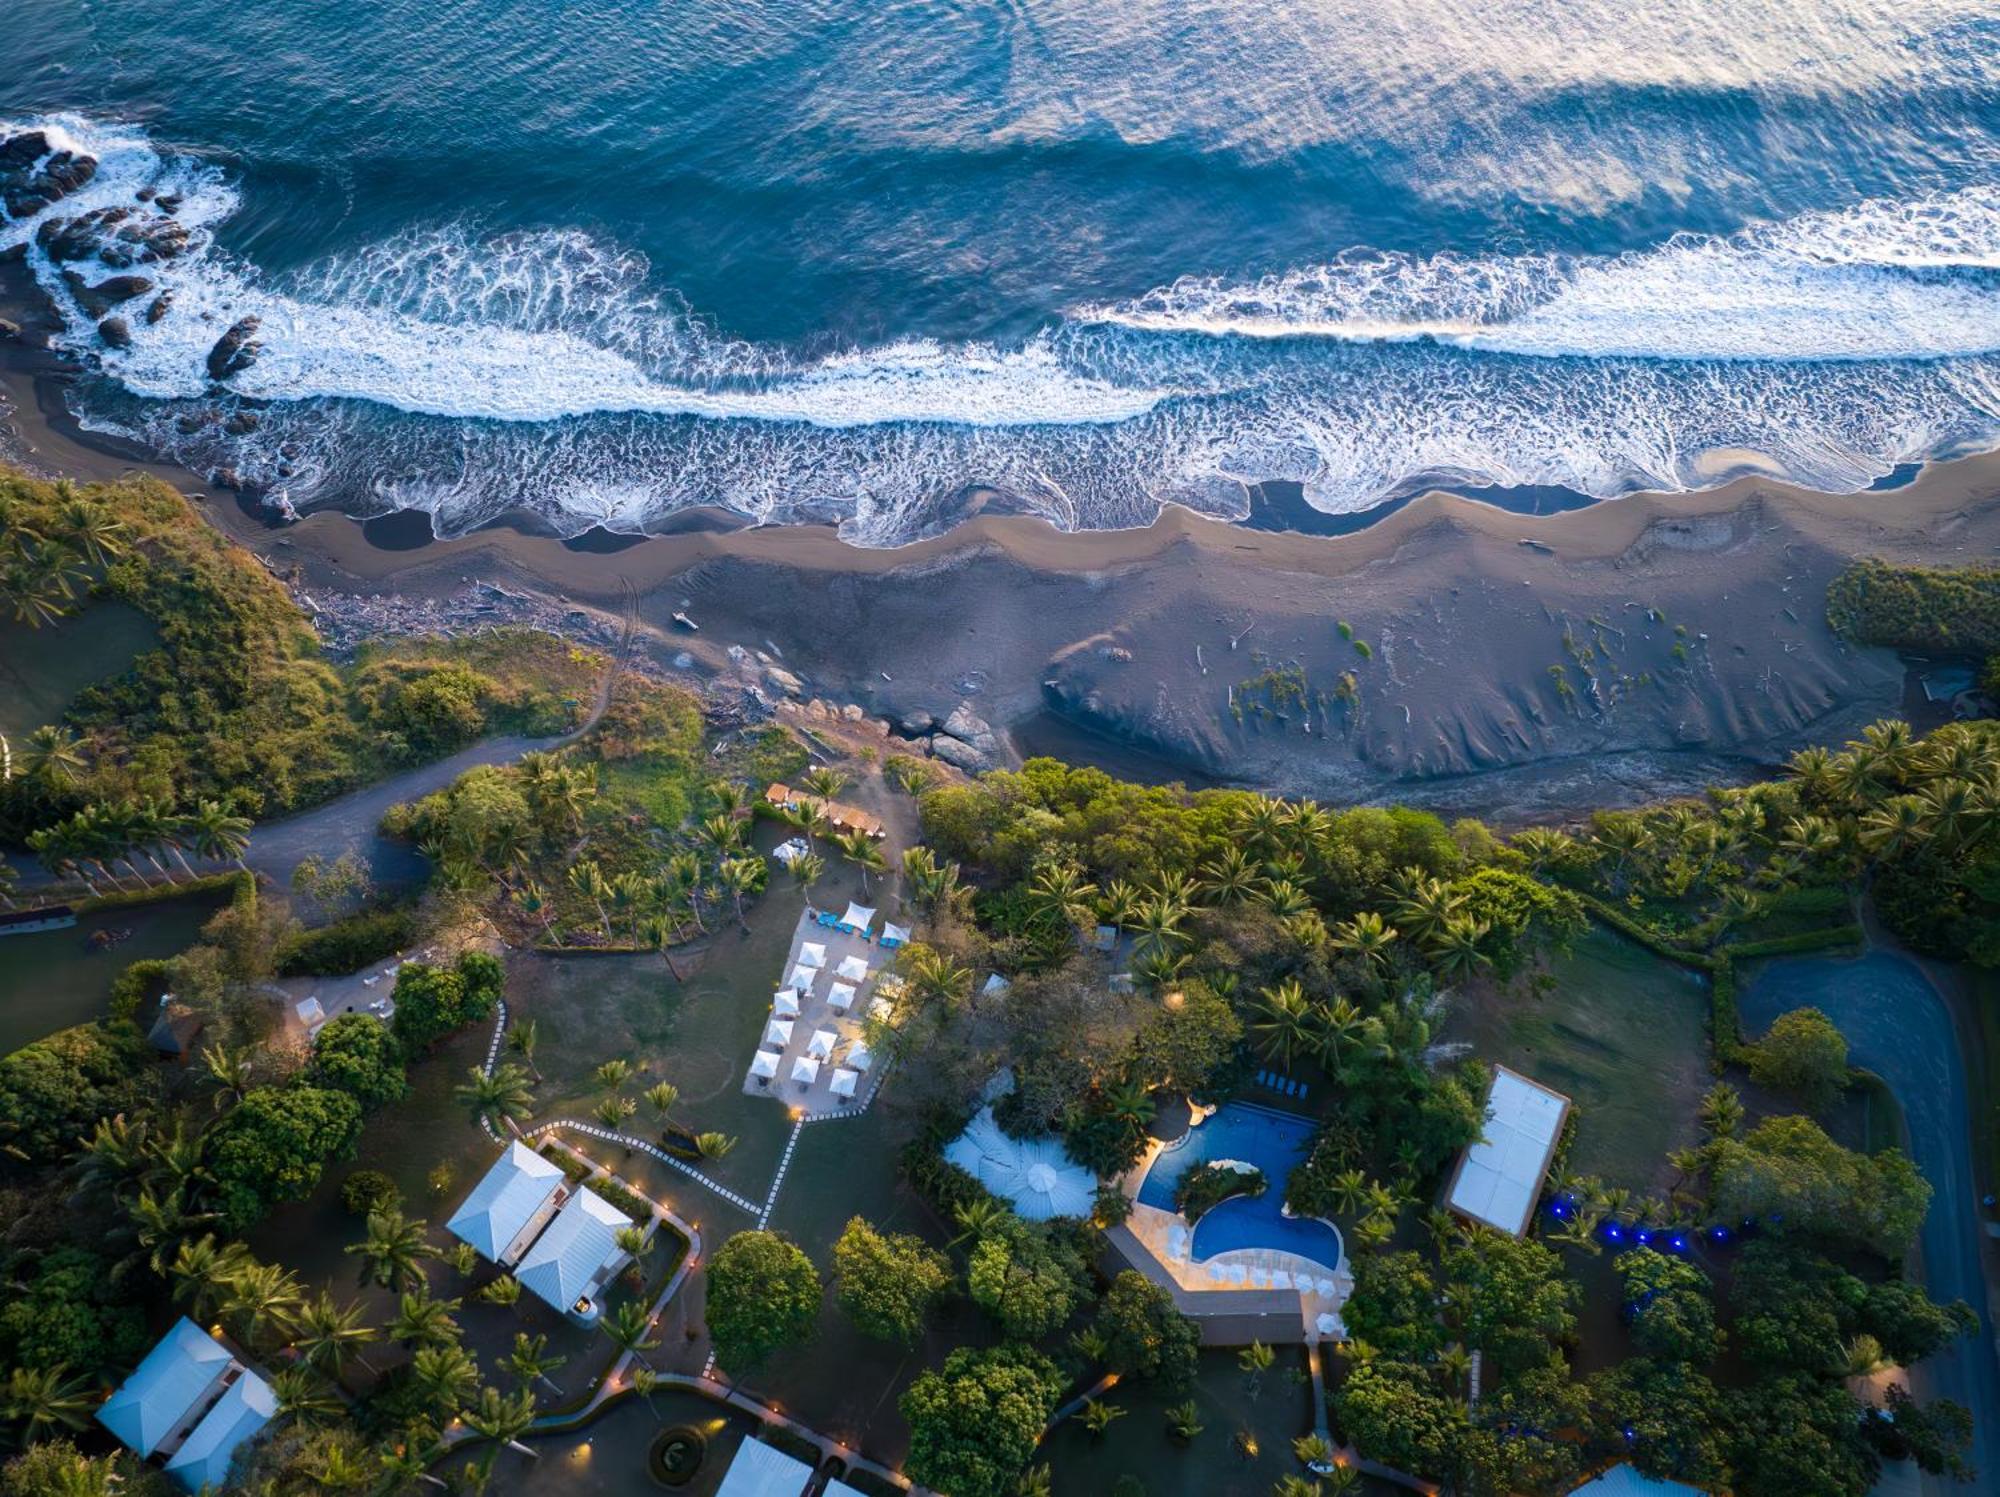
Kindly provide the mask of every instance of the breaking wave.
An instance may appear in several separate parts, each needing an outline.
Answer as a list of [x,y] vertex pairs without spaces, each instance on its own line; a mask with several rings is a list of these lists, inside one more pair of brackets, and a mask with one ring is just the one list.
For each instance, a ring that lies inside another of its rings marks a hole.
[[[58,147],[95,158],[95,178],[62,200],[0,222],[0,248],[26,243],[28,264],[65,319],[64,342],[96,372],[77,392],[84,419],[301,504],[423,507],[448,534],[525,506],[568,534],[596,525],[636,530],[690,504],[722,505],[760,521],[834,520],[859,544],[893,545],[953,522],[970,494],[993,491],[1067,529],[1144,524],[1167,502],[1240,519],[1256,483],[1287,479],[1325,513],[1359,512],[1424,483],[1561,486],[1597,496],[1715,482],[1714,452],[1749,448],[1807,485],[1857,490],[1911,459],[1991,444],[2000,425],[2000,191],[1984,188],[1855,206],[1718,237],[1683,236],[1625,256],[1418,257],[1362,252],[1250,283],[1188,280],[1121,303],[1083,306],[1011,346],[912,339],[817,354],[724,338],[653,279],[644,260],[575,230],[491,236],[461,224],[405,235],[292,272],[268,274],[216,242],[240,202],[224,170],[133,131],[66,116],[33,122]],[[101,254],[51,258],[50,229],[99,211],[178,223],[185,246],[133,268],[171,302],[157,318],[130,315],[109,343],[86,304],[91,281],[120,266],[112,217]],[[254,317],[254,360],[217,385],[208,366],[219,336]]]

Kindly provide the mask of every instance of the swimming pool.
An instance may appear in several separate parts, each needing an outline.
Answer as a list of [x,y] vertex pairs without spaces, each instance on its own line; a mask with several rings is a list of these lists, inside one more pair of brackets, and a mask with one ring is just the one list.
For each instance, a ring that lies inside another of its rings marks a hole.
[[1296,1254],[1334,1272],[1340,1261],[1342,1246],[1338,1231],[1321,1220],[1284,1217],[1282,1207],[1288,1175],[1308,1154],[1315,1125],[1310,1120],[1244,1103],[1230,1103],[1154,1158],[1136,1197],[1141,1204],[1173,1213],[1175,1185],[1188,1170],[1209,1160],[1232,1159],[1251,1163],[1263,1171],[1268,1187],[1261,1197],[1235,1197],[1208,1211],[1195,1226],[1190,1247],[1190,1260],[1199,1263],[1231,1250],[1260,1248]]

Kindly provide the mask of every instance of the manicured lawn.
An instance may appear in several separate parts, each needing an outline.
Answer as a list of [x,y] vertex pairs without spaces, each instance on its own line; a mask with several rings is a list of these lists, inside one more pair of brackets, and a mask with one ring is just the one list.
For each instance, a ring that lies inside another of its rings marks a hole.
[[1508,1066],[1572,1098],[1578,1121],[1570,1168],[1636,1190],[1669,1187],[1674,1172],[1664,1163],[1668,1151],[1697,1141],[1696,1106],[1712,1079],[1707,1070],[1706,991],[1699,978],[1602,929],[1595,929],[1551,969],[1556,984],[1548,993],[1496,992],[1460,1006],[1447,1027],[1446,1039],[1469,1042],[1478,1058]]

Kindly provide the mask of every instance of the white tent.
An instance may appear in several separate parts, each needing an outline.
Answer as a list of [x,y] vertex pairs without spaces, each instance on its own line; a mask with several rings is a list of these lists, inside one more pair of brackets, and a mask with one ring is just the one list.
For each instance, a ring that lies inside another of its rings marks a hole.
[[1338,1335],[1341,1330],[1341,1323],[1338,1317],[1329,1312],[1323,1312],[1316,1317],[1316,1327],[1319,1333],[1324,1336]]
[[865,1040],[857,1040],[849,1046],[845,1059],[845,1064],[858,1071],[866,1071],[872,1067],[873,1055]]
[[1015,1140],[1000,1130],[990,1107],[982,1109],[944,1152],[946,1159],[973,1174],[987,1189],[1007,1199],[1022,1218],[1038,1221],[1060,1216],[1088,1217],[1094,1208],[1095,1175],[1069,1158],[1058,1139]]
[[872,922],[876,913],[874,908],[861,906],[857,903],[851,902],[838,924],[843,928],[858,933],[865,933]]
[[853,985],[845,982],[834,982],[830,987],[828,1002],[830,1007],[837,1012],[847,1012],[855,999],[857,991]]
[[902,946],[911,939],[911,928],[885,921],[879,939],[881,946],[887,950]]
[[773,1018],[767,1022],[762,1041],[763,1046],[782,1048],[791,1042],[794,1024],[790,1019]]
[[849,955],[841,960],[836,970],[836,976],[843,980],[857,983],[865,980],[869,972],[869,966],[866,960],[856,955]]
[[1519,1237],[1528,1225],[1569,1106],[1567,1098],[1503,1066],[1496,1066],[1486,1101],[1486,1118],[1482,1138],[1462,1155],[1448,1192],[1448,1206],[1462,1215]]
[[777,1076],[782,1057],[778,1051],[760,1050],[755,1053],[750,1070],[751,1076],[758,1079],[769,1080]]
[[830,1090],[834,1095],[842,1097],[852,1097],[855,1093],[859,1075],[856,1071],[842,1067],[835,1070],[831,1079]]
[[788,988],[777,990],[773,1002],[773,1010],[776,1016],[782,1018],[796,1018],[800,1012],[799,996],[795,990]]
[[830,1059],[838,1038],[834,1030],[820,1029],[814,1032],[807,1047],[806,1054],[814,1059],[823,1060]]
[[798,961],[798,965],[815,969],[824,968],[827,954],[825,945],[821,943],[807,942],[802,945]]
[[809,1086],[817,1077],[819,1070],[819,1061],[809,1056],[801,1056],[794,1063],[792,1071],[792,1080],[803,1086]]
[[784,986],[795,990],[803,996],[809,994],[818,973],[817,969],[808,966],[802,962],[795,965],[787,977]]

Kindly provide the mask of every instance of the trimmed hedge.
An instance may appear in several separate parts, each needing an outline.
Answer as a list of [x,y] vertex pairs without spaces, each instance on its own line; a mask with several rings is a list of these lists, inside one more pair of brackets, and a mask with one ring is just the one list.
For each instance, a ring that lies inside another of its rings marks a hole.
[[298,932],[281,943],[277,958],[277,969],[280,976],[345,976],[391,957],[414,942],[418,926],[413,912],[403,909],[365,911],[319,928]]
[[80,916],[204,895],[229,892],[241,895],[240,881],[248,883],[254,897],[254,875],[239,870],[128,890],[114,890],[95,896],[69,901],[75,913]]

